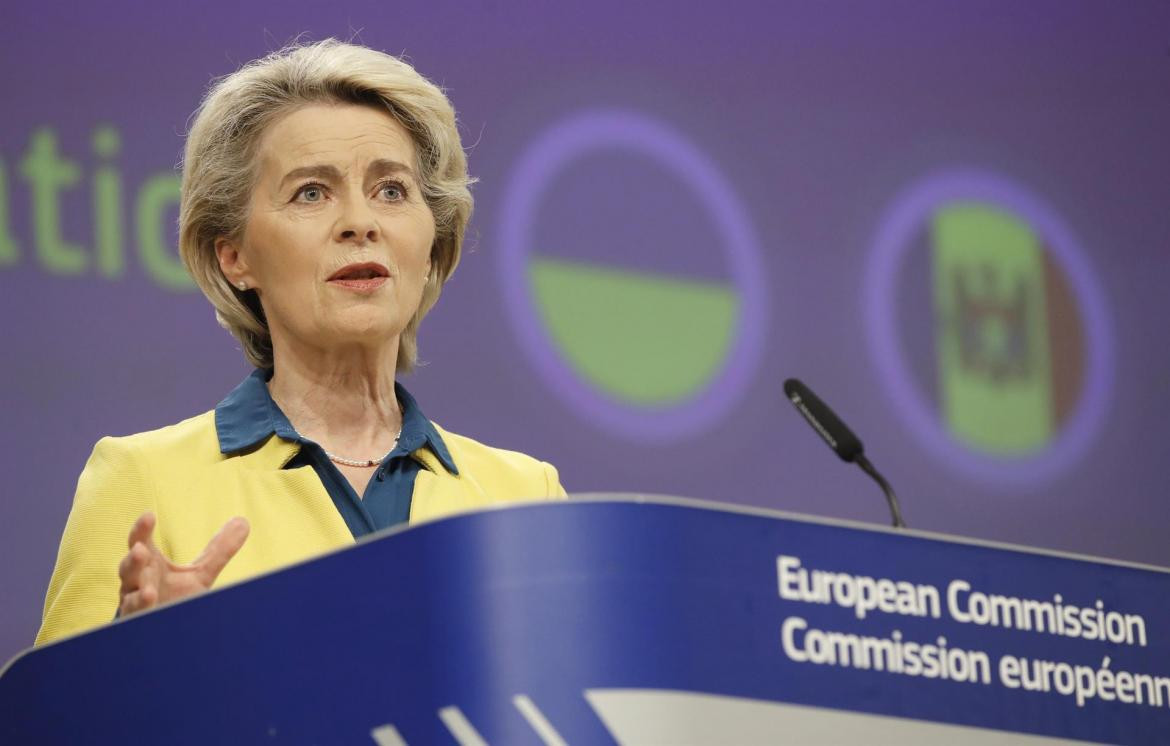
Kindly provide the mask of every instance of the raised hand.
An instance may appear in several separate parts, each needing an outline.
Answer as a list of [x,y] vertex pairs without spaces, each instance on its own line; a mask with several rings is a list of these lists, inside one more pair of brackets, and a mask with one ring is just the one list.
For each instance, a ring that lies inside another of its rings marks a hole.
[[118,570],[121,581],[119,611],[122,616],[131,614],[208,590],[228,562],[241,548],[250,531],[249,523],[242,516],[230,519],[211,540],[198,558],[188,565],[177,565],[164,556],[152,542],[152,534],[156,524],[156,516],[148,511],[137,519],[128,537],[129,552],[120,563]]

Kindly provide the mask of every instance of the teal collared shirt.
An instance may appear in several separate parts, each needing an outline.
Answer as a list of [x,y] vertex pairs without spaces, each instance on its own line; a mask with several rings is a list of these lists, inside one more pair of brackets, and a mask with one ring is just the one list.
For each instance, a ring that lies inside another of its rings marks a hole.
[[328,458],[322,446],[298,434],[270,395],[266,384],[272,371],[258,369],[233,390],[215,409],[215,421],[221,453],[230,454],[250,450],[274,435],[288,441],[299,443],[302,449],[283,467],[287,469],[311,467],[315,471],[355,538],[408,520],[415,479],[419,469],[427,468],[410,454],[421,448],[428,447],[448,472],[459,474],[444,441],[404,387],[396,382],[395,390],[402,414],[402,428],[396,448],[382,461],[360,499],[346,479]]

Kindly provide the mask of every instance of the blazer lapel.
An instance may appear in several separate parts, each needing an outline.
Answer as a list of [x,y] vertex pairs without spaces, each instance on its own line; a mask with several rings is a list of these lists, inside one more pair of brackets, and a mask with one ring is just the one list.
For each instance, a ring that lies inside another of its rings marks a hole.
[[[202,512],[206,515],[220,514],[215,520],[221,521],[233,515],[242,515],[250,520],[252,531],[240,552],[228,565],[219,582],[227,582],[291,563],[308,556],[354,543],[353,537],[312,467],[289,469],[282,468],[298,453],[299,445],[274,436],[253,451],[228,458],[206,472],[207,478],[197,488],[204,500],[210,499],[219,506],[219,510]],[[217,526],[208,525],[199,532],[209,538]]]
[[459,476],[451,474],[427,447],[423,447],[411,453],[423,466],[416,475],[410,510],[409,523],[415,523],[481,507],[487,503],[486,496],[474,481],[469,478],[461,471]]
[[229,458],[228,463],[235,462],[238,467],[267,471],[280,470],[298,453],[300,446],[296,443],[273,435],[266,440],[255,450],[241,456]]

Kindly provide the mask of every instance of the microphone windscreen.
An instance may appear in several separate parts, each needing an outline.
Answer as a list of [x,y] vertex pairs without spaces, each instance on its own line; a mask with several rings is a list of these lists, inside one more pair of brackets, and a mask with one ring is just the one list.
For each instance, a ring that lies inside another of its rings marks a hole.
[[852,462],[865,451],[860,440],[815,393],[798,379],[789,378],[783,384],[785,394],[801,414],[843,461]]

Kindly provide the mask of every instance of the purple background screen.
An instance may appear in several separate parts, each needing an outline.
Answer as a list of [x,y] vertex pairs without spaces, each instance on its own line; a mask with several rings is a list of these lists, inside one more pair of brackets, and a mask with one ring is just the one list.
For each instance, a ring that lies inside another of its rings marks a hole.
[[[551,461],[570,491],[636,491],[679,495],[875,522],[888,519],[880,492],[859,470],[840,464],[783,400],[781,380],[800,376],[834,406],[866,442],[871,459],[895,484],[912,527],[1170,566],[1163,499],[1170,409],[1170,245],[1170,8],[1160,2],[855,2],[722,4],[661,3],[652,8],[605,0],[572,7],[554,3],[280,4],[203,3],[180,10],[151,5],[25,3],[4,10],[0,36],[0,309],[6,321],[0,364],[4,486],[0,517],[0,660],[31,644],[78,474],[98,438],[158,428],[212,408],[249,370],[201,294],[167,287],[177,210],[164,199],[188,119],[209,81],[299,35],[350,38],[409,59],[448,91],[459,113],[476,187],[477,206],[463,262],[420,334],[423,367],[405,381],[430,417],[456,432]],[[1004,203],[1046,240],[1067,243],[1085,294],[1078,297],[1084,339],[1085,411],[1066,456],[1036,465],[969,453],[946,437],[923,403],[933,396],[930,275],[920,249],[922,230],[897,231],[910,200],[950,174],[978,174],[1028,203]],[[543,331],[527,289],[525,261],[534,254],[738,286],[743,314],[717,387],[697,395],[693,409],[652,411],[619,403],[572,376]],[[678,140],[682,161],[633,143],[603,145],[564,163],[533,195],[524,166],[550,162],[538,147],[556,128],[592,115],[648,123]],[[48,265],[39,252],[34,199],[24,166],[36,135],[49,132],[76,182],[60,189],[56,230],[84,256],[75,274]],[[103,172],[121,183],[119,260],[97,260],[94,193]],[[98,156],[92,140],[106,126],[120,137],[118,154]],[[144,186],[162,183],[163,209],[143,209]],[[169,247],[151,271],[143,241]]]

